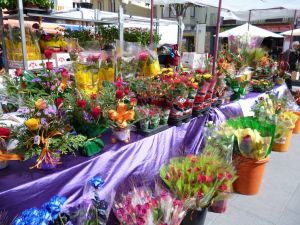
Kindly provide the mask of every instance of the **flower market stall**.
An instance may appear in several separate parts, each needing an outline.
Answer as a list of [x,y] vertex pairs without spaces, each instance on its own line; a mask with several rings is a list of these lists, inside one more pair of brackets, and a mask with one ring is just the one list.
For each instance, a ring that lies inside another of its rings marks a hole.
[[[273,151],[287,152],[293,131],[298,133],[299,109],[284,82],[287,72],[287,65],[282,61],[274,62],[260,46],[258,37],[230,36],[228,48],[217,50],[217,42],[214,56],[207,55],[203,67],[192,70],[169,63],[169,68],[161,68],[155,44],[159,43],[160,35],[151,36],[151,32],[146,29],[137,28],[119,29],[112,25],[96,27],[100,32],[84,29],[48,34],[38,24],[33,27],[35,32],[22,26],[18,28],[6,26],[5,40],[11,50],[21,45],[23,52],[11,53],[12,60],[33,59],[41,66],[38,70],[16,69],[13,73],[3,76],[1,91],[3,115],[0,128],[0,216],[5,214],[6,224],[113,224],[113,215],[122,224],[147,224],[156,225],[203,224],[208,210],[218,213],[226,212],[229,197],[234,192],[246,195],[258,194],[266,165]],[[67,52],[69,58],[66,64],[58,64]],[[175,45],[169,55],[180,56]],[[257,8],[265,6],[261,2]],[[194,1],[203,4],[207,1]]]

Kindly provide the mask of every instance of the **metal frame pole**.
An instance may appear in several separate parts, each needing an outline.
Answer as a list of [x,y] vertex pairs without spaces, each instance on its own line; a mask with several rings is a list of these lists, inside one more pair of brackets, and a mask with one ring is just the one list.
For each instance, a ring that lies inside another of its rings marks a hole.
[[151,0],[150,9],[150,48],[154,47],[153,46],[153,19],[154,13],[153,15],[154,7],[154,0]]
[[119,38],[120,42],[121,52],[122,54],[123,49],[124,33],[124,12],[123,7],[121,2],[119,5],[118,19],[119,21],[118,20],[119,28]]
[[295,10],[294,15],[293,21],[292,24],[292,29],[290,37],[290,40],[288,52],[287,62],[289,62],[291,47],[292,47],[293,37],[294,27],[295,29],[296,18],[297,10]]
[[248,30],[249,32],[250,23],[252,10],[249,11],[248,24]]
[[19,16],[19,21],[21,37],[22,48],[23,62],[23,66],[24,70],[26,70],[28,69],[27,60],[26,41],[25,28],[24,19],[23,2],[22,0],[18,0]]
[[218,44],[219,40],[220,24],[220,17],[222,4],[222,0],[219,0],[218,12],[217,16],[216,33],[215,39],[214,42],[214,47],[213,62],[212,71],[212,75],[215,75],[216,63],[217,58]]
[[[7,52],[5,40],[4,30],[3,13],[2,9],[0,7],[0,28],[2,44],[2,54],[4,57],[4,67],[6,71],[7,73],[9,69],[8,62]],[[1,57],[0,60],[2,60]]]

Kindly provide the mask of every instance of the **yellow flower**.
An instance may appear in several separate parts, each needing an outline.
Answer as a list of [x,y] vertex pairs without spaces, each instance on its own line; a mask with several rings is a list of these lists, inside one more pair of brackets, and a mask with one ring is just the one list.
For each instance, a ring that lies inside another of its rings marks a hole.
[[203,75],[204,79],[209,79],[213,76],[212,75],[207,73],[208,74],[205,74]]
[[46,108],[47,106],[47,105],[46,101],[42,99],[38,99],[35,103],[36,108],[40,110],[42,110]]
[[38,129],[39,129],[40,121],[40,120],[35,118],[32,118],[28,119],[26,122],[25,120],[25,124],[30,131],[34,131]]

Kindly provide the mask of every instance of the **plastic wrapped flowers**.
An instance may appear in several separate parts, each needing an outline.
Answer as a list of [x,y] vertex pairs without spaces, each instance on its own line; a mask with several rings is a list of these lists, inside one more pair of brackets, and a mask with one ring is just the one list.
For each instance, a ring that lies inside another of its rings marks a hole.
[[149,187],[132,188],[134,189],[125,195],[122,195],[119,201],[115,201],[114,208],[115,214],[122,225],[175,225],[179,225],[184,217],[185,213],[183,202],[179,200],[174,198],[171,194],[157,186],[153,192]]
[[170,160],[169,164],[161,168],[160,175],[162,179],[168,187],[180,200],[184,201],[189,210],[200,210],[210,206],[215,197],[222,193],[230,193],[232,190],[232,184],[236,177],[236,173],[233,166],[218,155],[219,154],[209,153],[196,156],[192,155],[182,158],[175,158]]
[[60,217],[60,213],[62,209],[63,204],[65,203],[66,199],[65,197],[55,196],[50,199],[50,201],[44,204],[41,209],[33,208],[28,209],[22,212],[21,216],[17,217],[13,222],[13,225],[47,225],[52,222],[55,222],[56,219]]

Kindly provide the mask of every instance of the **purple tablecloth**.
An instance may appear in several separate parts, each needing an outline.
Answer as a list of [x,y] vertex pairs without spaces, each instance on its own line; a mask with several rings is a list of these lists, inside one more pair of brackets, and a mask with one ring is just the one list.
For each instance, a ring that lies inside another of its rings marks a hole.
[[[96,175],[100,175],[105,179],[104,194],[109,192],[120,184],[129,177],[140,176],[147,180],[153,179],[157,175],[162,164],[166,163],[169,159],[173,157],[191,153],[193,154],[198,153],[203,145],[203,127],[207,121],[212,121],[217,124],[224,122],[226,119],[243,115],[242,106],[247,105],[247,110],[259,94],[251,93],[247,98],[221,107],[220,109],[214,108],[210,109],[209,113],[201,117],[195,118],[179,127],[171,127],[164,131],[149,137],[144,138],[141,136],[133,133],[129,144],[110,144],[109,134],[105,134],[103,138],[106,144],[102,154],[90,158],[79,156],[68,156],[62,157],[63,164],[53,171],[28,170],[29,166],[33,164],[33,161],[21,162],[10,162],[8,168],[0,171],[0,210],[7,210],[10,218],[11,219],[24,210],[31,207],[39,207],[54,195],[62,195],[68,198],[66,205],[67,207],[75,205],[80,201],[85,183],[91,178]],[[275,89],[281,91],[286,90],[286,86],[282,86]]]

